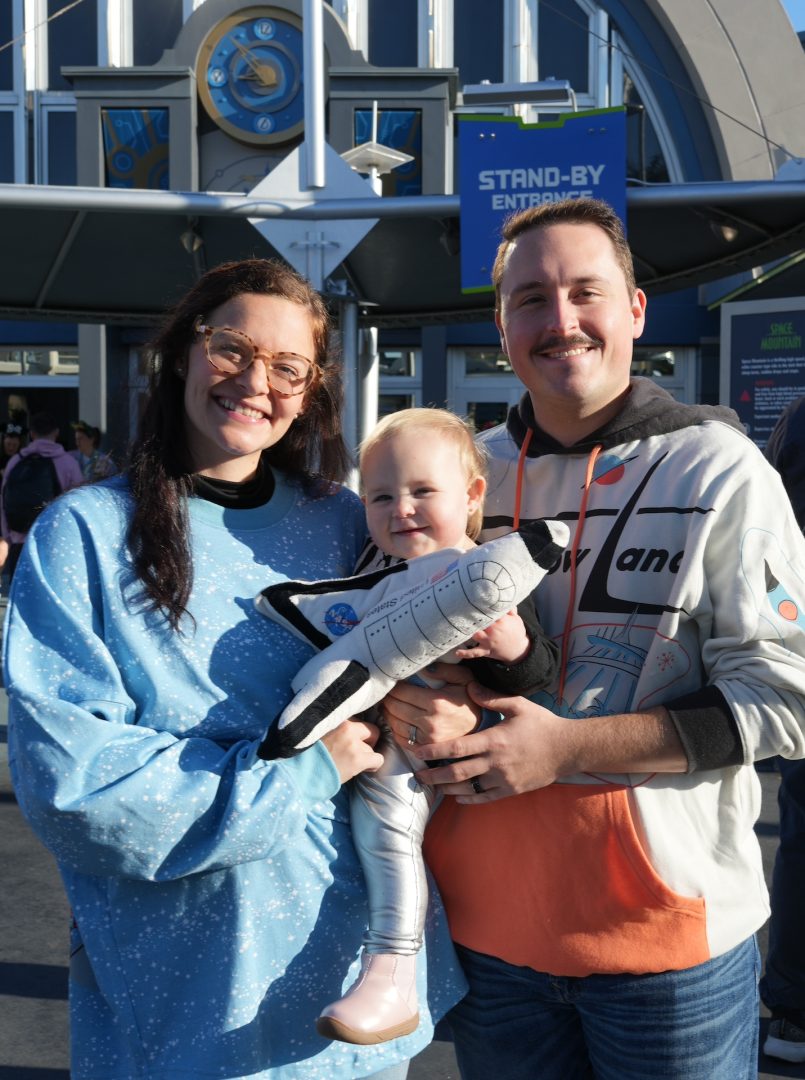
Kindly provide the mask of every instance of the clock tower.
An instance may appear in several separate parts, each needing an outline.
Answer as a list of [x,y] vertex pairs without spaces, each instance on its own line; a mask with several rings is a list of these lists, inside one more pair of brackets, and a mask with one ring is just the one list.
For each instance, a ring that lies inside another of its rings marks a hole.
[[[67,67],[62,70],[75,92],[77,184],[84,187],[150,188],[164,191],[248,194],[288,159],[304,137],[303,0],[204,0],[184,23],[173,43],[154,64],[128,67]],[[346,28],[329,3],[322,3],[327,144],[339,155],[372,138],[376,105],[378,141],[411,157],[407,165],[384,177],[384,195],[440,195],[452,190],[452,111],[456,98],[456,69],[374,67],[351,45]],[[163,303],[168,306],[208,268],[235,258],[277,256],[280,250],[271,243],[272,229],[258,231],[245,217],[199,216],[178,206],[168,214],[139,217],[138,246],[126,272],[147,275],[159,250],[161,280],[168,282]],[[119,416],[120,431],[133,433],[143,360],[130,341],[148,339],[146,332],[113,324],[80,327],[82,378],[106,397],[95,412]],[[344,285],[350,273],[367,299],[388,250],[371,246],[351,252],[349,268],[334,270]],[[151,321],[153,313],[132,311],[132,325]]]
[[[64,68],[76,94],[78,183],[85,186],[159,187],[175,191],[202,191],[247,194],[282,162],[304,137],[303,0],[276,0],[265,4],[249,0],[204,0],[182,27],[172,48],[150,67],[116,68]],[[369,139],[374,101],[379,109],[379,142],[412,156],[412,163],[384,178],[384,195],[442,194],[452,189],[452,108],[456,101],[456,69],[379,68],[369,64],[361,52],[352,48],[345,26],[328,3],[322,3],[327,141],[340,154]]]
[[271,146],[294,142],[302,132],[304,118],[302,21],[289,11],[273,7],[254,7],[244,9],[224,18],[209,31],[199,51],[195,67],[199,98],[208,117],[226,133],[246,145]]
[[[198,185],[201,190],[247,193],[285,157],[304,137],[303,0],[276,0],[268,5],[241,0],[206,0],[184,24],[171,56],[193,70],[198,107],[197,128]],[[334,66],[348,70],[368,68],[365,58],[351,47],[345,27],[328,3],[323,5],[325,71]],[[325,90],[330,85],[325,75]]]

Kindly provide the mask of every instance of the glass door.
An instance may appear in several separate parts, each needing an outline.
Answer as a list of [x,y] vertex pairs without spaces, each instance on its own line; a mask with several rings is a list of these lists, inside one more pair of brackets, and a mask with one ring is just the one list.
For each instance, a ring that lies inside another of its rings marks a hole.
[[468,421],[475,431],[479,432],[495,426],[505,421],[509,408],[518,401],[524,391],[522,385],[512,371],[507,358],[495,347],[469,347],[461,349],[450,350],[448,357],[448,370],[449,374],[448,399],[451,410]]

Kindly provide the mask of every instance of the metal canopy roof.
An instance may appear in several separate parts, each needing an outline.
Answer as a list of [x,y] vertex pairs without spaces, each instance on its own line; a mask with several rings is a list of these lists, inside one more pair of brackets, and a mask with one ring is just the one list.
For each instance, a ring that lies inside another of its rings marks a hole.
[[719,307],[725,303],[737,301],[775,300],[785,297],[805,297],[805,250],[800,250],[763,268],[756,273],[713,300],[708,305],[711,310]]
[[[492,318],[492,293],[462,295],[456,241],[460,203],[458,195],[328,200],[302,206],[238,195],[0,184],[0,229],[5,257],[0,264],[0,317],[89,322],[152,323],[181,296],[205,267],[241,257],[276,255],[274,250],[249,222],[247,217],[290,217],[300,222],[300,239],[329,219],[379,218],[378,223],[342,263],[343,273],[364,309],[363,321],[380,327]],[[639,284],[650,293],[671,291],[734,274],[805,249],[805,181],[766,181],[632,187],[627,192],[628,231]],[[185,250],[180,238],[190,228],[204,241],[195,255]]]

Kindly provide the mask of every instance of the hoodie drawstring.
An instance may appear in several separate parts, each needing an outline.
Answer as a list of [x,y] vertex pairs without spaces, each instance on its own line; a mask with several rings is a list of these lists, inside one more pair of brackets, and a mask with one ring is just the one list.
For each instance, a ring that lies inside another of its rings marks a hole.
[[603,448],[599,443],[591,449],[586,468],[585,481],[579,511],[578,521],[572,542],[570,556],[570,590],[561,644],[560,673],[557,701],[560,707],[563,700],[568,658],[568,646],[574,612],[577,581],[577,555],[583,532],[586,515],[589,492],[593,479],[595,462]]
[[516,480],[515,502],[513,520],[513,532],[519,528],[522,497],[522,490],[524,467],[527,450],[533,434],[533,429],[528,428],[524,437],[518,460]]
[[[557,698],[557,704],[561,706],[563,700],[567,666],[567,653],[575,603],[577,575],[576,570],[577,553],[580,546],[586,515],[589,491],[592,484],[595,462],[603,448],[601,444],[597,444],[592,448],[587,462],[584,485],[577,524],[571,547],[570,558],[570,590],[561,644],[560,674]],[[518,458],[513,525],[514,531],[519,528],[521,512],[524,469],[527,452],[533,432],[530,426],[526,431]]]

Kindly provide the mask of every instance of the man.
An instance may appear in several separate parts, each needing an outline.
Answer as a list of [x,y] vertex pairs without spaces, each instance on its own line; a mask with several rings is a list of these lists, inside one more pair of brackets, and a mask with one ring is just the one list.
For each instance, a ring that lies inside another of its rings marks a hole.
[[[765,973],[760,985],[763,1001],[772,1012],[764,1050],[767,1055],[793,1062],[805,1062],[805,930],[802,917],[803,897],[805,893],[805,760],[790,761],[780,758],[779,762],[780,784],[778,795],[780,818],[780,842],[775,860],[772,884],[772,905]],[[767,443],[766,456],[780,474],[801,529],[805,530],[805,395],[795,400],[783,411]]]
[[[80,485],[83,481],[81,469],[77,461],[56,441],[59,434],[58,424],[48,412],[38,412],[32,416],[30,423],[31,442],[9,460],[4,472],[0,497],[0,532],[9,545],[9,554],[2,572],[11,581],[25,538],[34,520],[45,504],[61,492]],[[12,475],[19,468],[16,479]]]
[[[417,750],[422,759],[463,759],[417,774],[449,795],[430,826],[425,849],[444,899],[471,991],[450,1017],[464,1080],[577,1078],[743,1080],[756,1076],[758,955],[754,933],[769,914],[759,850],[753,831],[760,795],[752,761],[774,755],[805,756],[805,548],[778,478],[745,436],[731,410],[681,405],[646,379],[629,379],[633,341],[643,330],[647,298],[635,285],[630,254],[617,216],[603,202],[576,200],[528,209],[507,222],[493,273],[502,346],[527,392],[504,425],[480,436],[491,457],[484,539],[506,532],[517,522],[546,516],[567,521],[571,529],[571,550],[535,592],[539,618],[562,647],[558,684],[534,699],[501,698],[472,685],[471,697],[504,717],[497,726]],[[399,685],[385,707],[398,735],[445,712],[445,692]]]

